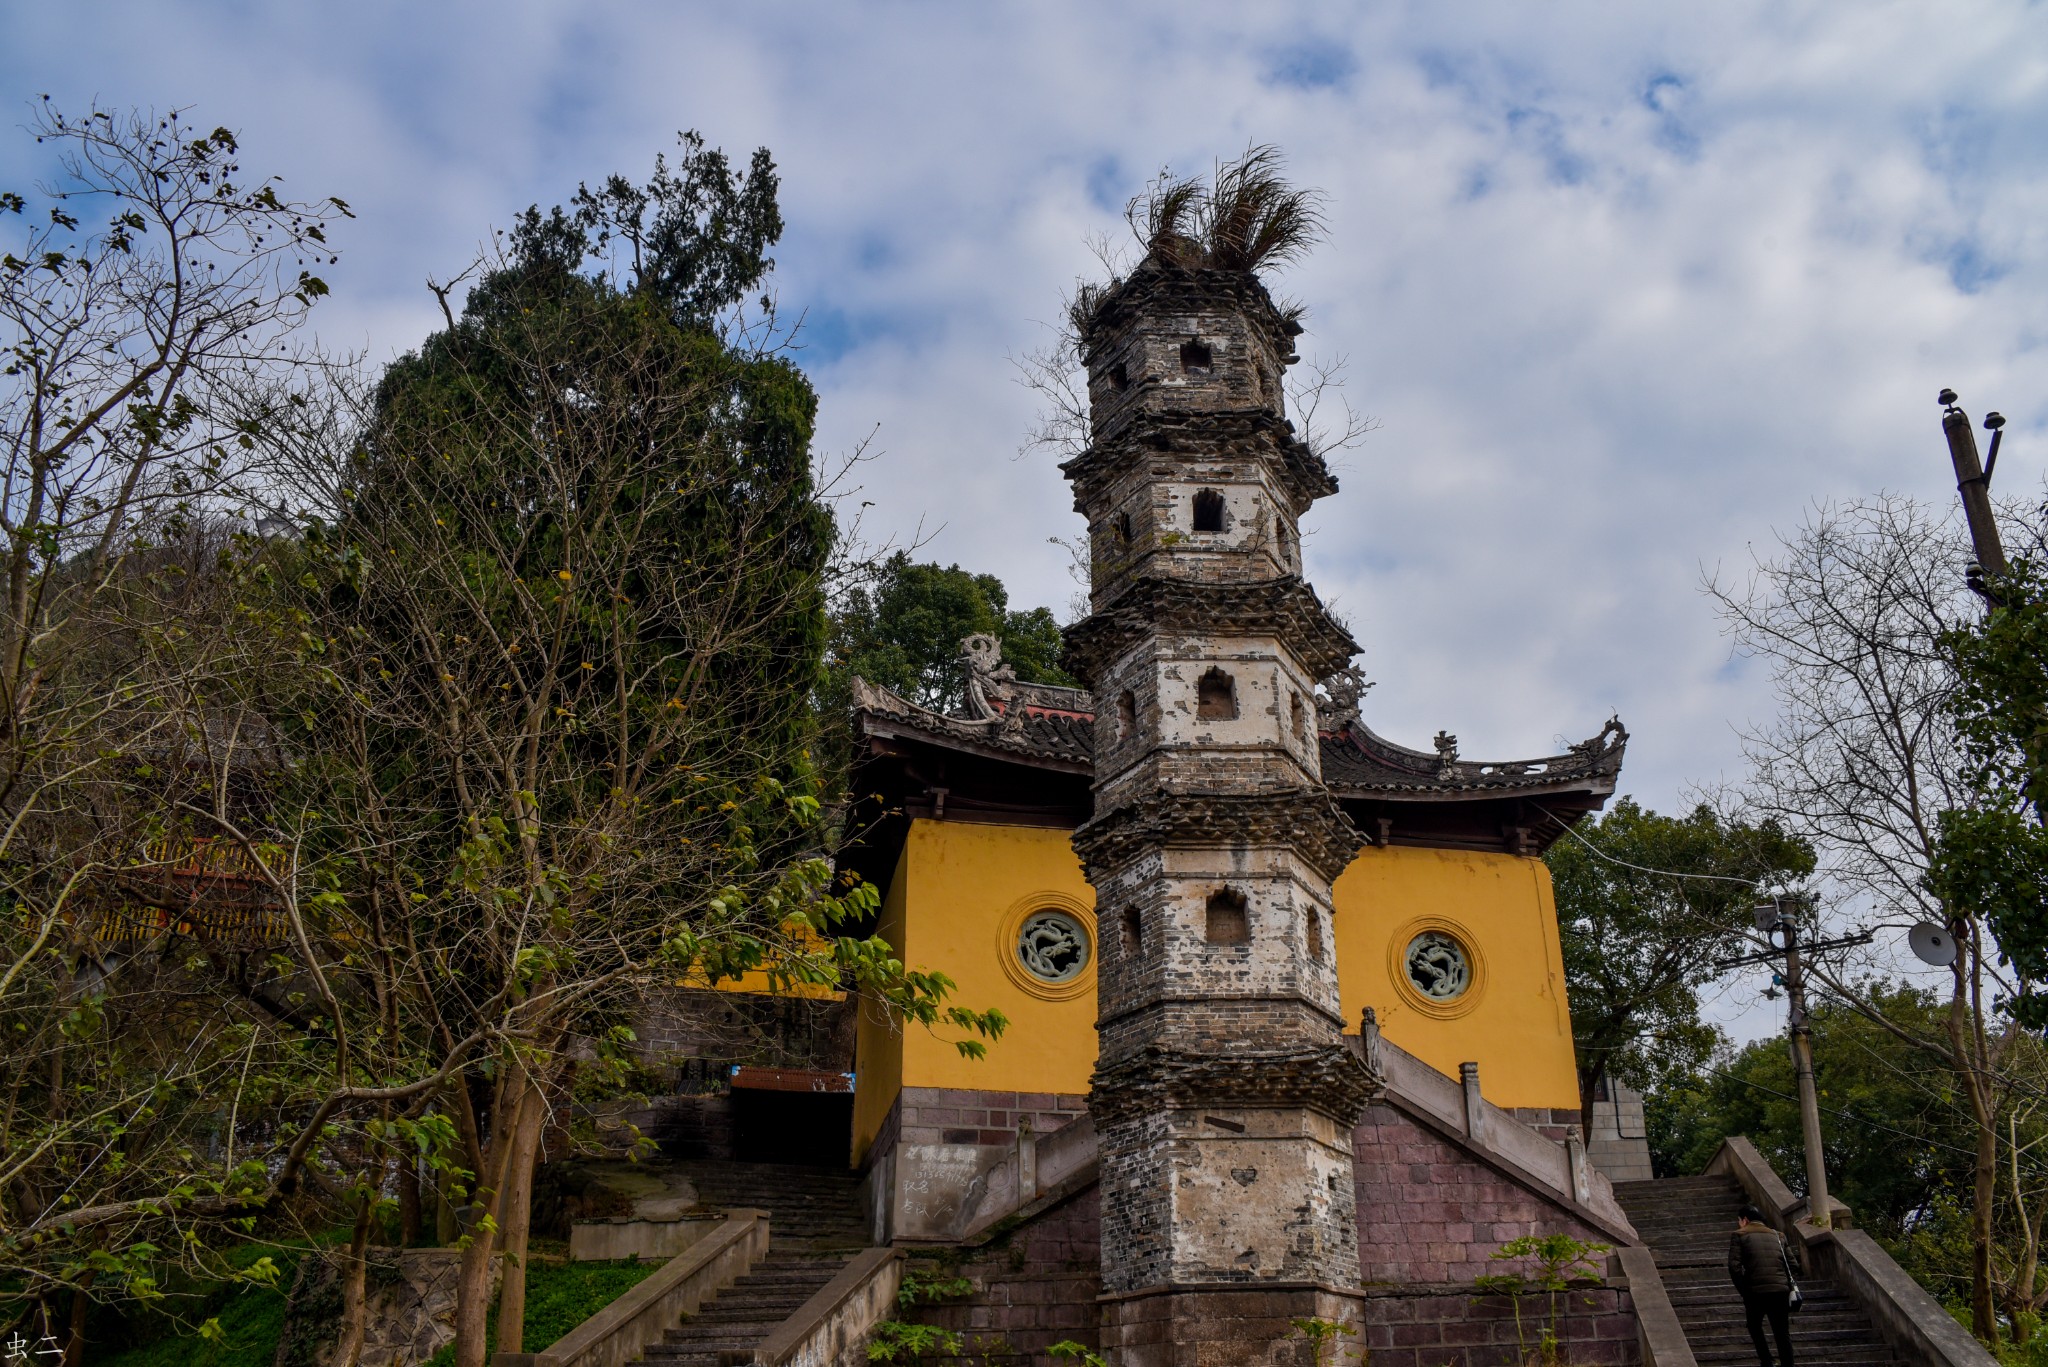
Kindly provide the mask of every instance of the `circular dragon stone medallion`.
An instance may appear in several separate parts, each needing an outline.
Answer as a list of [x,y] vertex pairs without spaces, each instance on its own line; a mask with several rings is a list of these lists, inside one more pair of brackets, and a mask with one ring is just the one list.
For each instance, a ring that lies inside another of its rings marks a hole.
[[1471,965],[1464,948],[1454,937],[1439,931],[1426,931],[1409,942],[1404,959],[1410,981],[1425,998],[1437,1002],[1448,1002],[1462,995],[1471,985]]
[[1090,947],[1087,930],[1077,918],[1063,911],[1043,910],[1028,916],[1020,927],[1016,949],[1019,961],[1033,976],[1050,983],[1064,983],[1077,977],[1089,963]]

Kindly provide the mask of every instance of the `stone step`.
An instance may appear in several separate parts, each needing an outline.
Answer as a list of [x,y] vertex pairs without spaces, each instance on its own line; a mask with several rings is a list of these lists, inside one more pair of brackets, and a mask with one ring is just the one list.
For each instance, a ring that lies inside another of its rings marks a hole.
[[647,1347],[644,1361],[664,1367],[721,1367],[721,1355],[747,1354],[845,1267],[847,1257],[809,1255],[773,1245],[768,1256],[681,1323],[665,1331],[661,1340]]
[[[1699,1367],[1750,1367],[1756,1360],[1740,1298],[1727,1276],[1726,1261],[1739,1210],[1746,1200],[1732,1178],[1718,1176],[1617,1183],[1614,1194],[1649,1249]],[[1888,1346],[1878,1337],[1862,1306],[1827,1280],[1801,1280],[1804,1308],[1791,1319],[1794,1354],[1800,1367],[1898,1367]]]

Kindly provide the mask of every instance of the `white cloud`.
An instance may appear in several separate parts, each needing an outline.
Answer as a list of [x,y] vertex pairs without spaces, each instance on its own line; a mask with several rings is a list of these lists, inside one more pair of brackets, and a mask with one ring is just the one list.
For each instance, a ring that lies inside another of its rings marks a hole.
[[[1309,568],[1364,640],[1374,724],[1412,742],[1447,726],[1473,755],[1521,756],[1588,734],[1617,706],[1636,734],[1626,786],[1657,807],[1678,804],[1687,784],[1740,775],[1732,727],[1769,707],[1756,671],[1731,667],[1698,579],[1796,523],[1810,502],[1895,488],[1948,497],[1933,394],[1945,383],[2009,415],[2013,477],[2038,475],[2048,404],[2039,382],[2048,303],[2048,34],[2026,3],[1667,7],[1561,4],[1245,6],[1241,4],[586,6],[40,6],[12,17],[5,89],[125,103],[199,103],[199,117],[244,128],[248,163],[285,168],[296,188],[343,194],[359,209],[322,333],[385,355],[414,344],[438,316],[420,281],[458,267],[491,225],[613,169],[639,174],[684,126],[737,153],[766,143],[782,165],[788,234],[777,255],[784,307],[812,311],[825,448],[846,449],[880,425],[867,496],[883,529],[939,528],[927,553],[1004,575],[1020,602],[1067,602],[1066,556],[1045,539],[1078,530],[1052,462],[1014,456],[1033,409],[1004,358],[1036,345],[1064,290],[1093,267],[1084,238],[1122,228],[1114,206],[1163,162],[1194,169],[1257,140],[1282,144],[1301,179],[1329,191],[1330,242],[1279,287],[1311,304],[1309,349],[1350,358],[1350,397],[1382,426],[1343,466],[1344,491],[1314,514]],[[0,144],[0,179],[25,154]]]

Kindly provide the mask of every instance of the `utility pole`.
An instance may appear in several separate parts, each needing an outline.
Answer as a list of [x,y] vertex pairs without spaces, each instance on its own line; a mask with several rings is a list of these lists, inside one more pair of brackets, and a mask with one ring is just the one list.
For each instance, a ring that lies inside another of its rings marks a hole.
[[[1818,1227],[1829,1228],[1831,1219],[1804,978],[1804,967],[1798,920],[1787,908],[1804,909],[1804,899],[1784,896],[1758,905],[1755,909],[1757,927],[1767,938],[1782,933],[1783,943],[1758,952],[1715,962],[1718,969],[1783,959],[1783,969],[1777,976],[1787,993],[1789,1046],[1796,1075],[1807,1183],[1808,1218]],[[1870,943],[1872,935],[1868,932],[1809,945],[1807,952]]]
[[[2007,564],[1987,490],[1995,467],[2005,421],[1999,413],[1986,414],[1985,425],[1992,435],[1989,464],[1981,464],[1976,442],[1967,414],[1958,405],[1955,391],[1944,388],[1937,399],[1944,407],[1942,422],[1980,573],[1994,582],[2007,573]],[[1992,595],[1983,578],[1973,576],[1972,587],[1988,598]]]

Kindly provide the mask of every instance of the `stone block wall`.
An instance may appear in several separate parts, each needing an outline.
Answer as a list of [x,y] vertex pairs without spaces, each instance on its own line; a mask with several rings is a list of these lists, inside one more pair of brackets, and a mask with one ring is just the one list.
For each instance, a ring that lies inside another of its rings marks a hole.
[[[1373,1367],[1515,1367],[1535,1347],[1550,1314],[1547,1298],[1536,1294],[1522,1298],[1519,1330],[1513,1298],[1503,1294],[1478,1294],[1467,1287],[1368,1288],[1365,1303],[1365,1326],[1357,1346],[1368,1349]],[[1596,1286],[1561,1295],[1558,1314],[1559,1336],[1574,1367],[1637,1367],[1641,1360],[1635,1314],[1626,1290]]]
[[[365,1339],[359,1361],[398,1367],[417,1367],[453,1340],[457,1280],[462,1253],[454,1249],[396,1249],[371,1247],[367,1252]],[[289,1294],[277,1359],[327,1367],[334,1355],[342,1302],[338,1259],[328,1256],[305,1257]]]
[[1475,1276],[1503,1270],[1489,1255],[1503,1243],[1530,1234],[1566,1233],[1590,1243],[1611,1243],[1607,1236],[1574,1220],[1556,1206],[1474,1159],[1384,1102],[1370,1107],[1354,1134],[1354,1178],[1356,1182],[1361,1270],[1366,1284],[1471,1285]]
[[1510,1115],[1554,1142],[1561,1143],[1565,1141],[1567,1134],[1580,1128],[1581,1115],[1577,1108],[1516,1107],[1506,1109]]
[[1035,1134],[1042,1137],[1067,1125],[1086,1112],[1086,1096],[918,1087],[904,1087],[873,1148],[879,1153],[890,1136],[903,1144],[952,1144],[1013,1145],[1021,1123],[1027,1118]]

